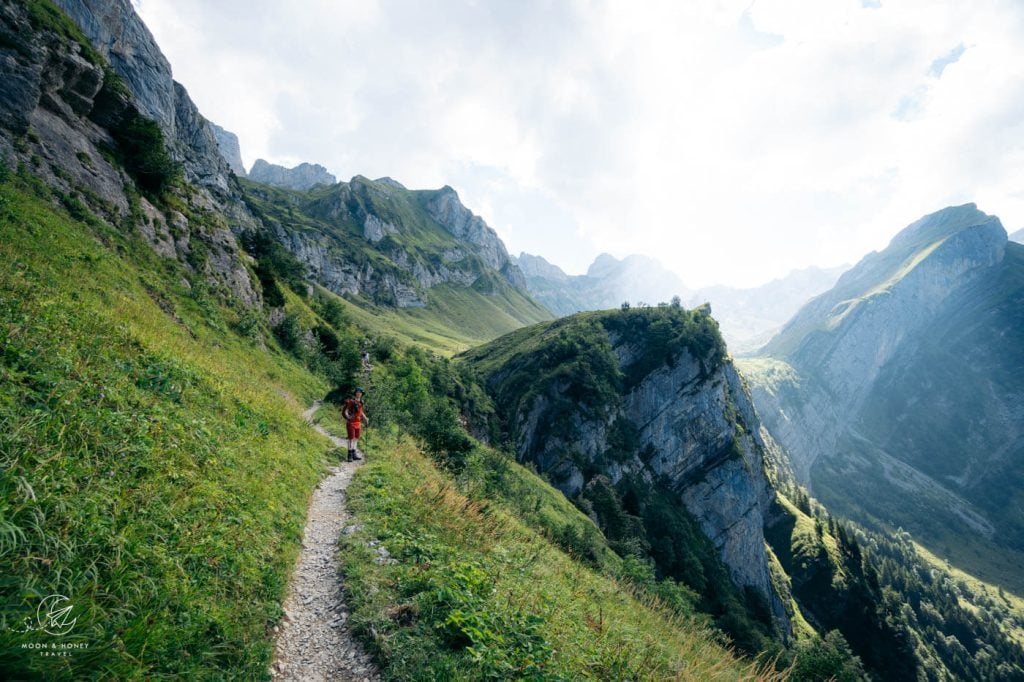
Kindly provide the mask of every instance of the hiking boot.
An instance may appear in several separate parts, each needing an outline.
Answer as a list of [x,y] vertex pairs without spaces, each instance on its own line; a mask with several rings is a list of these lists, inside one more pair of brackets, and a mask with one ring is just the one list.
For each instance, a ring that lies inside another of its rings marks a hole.
[[350,449],[349,451],[348,449],[347,461],[350,462],[354,461],[355,455],[355,451]]
[[352,458],[352,460],[357,461],[362,460],[363,458],[359,453],[358,451],[353,451]]

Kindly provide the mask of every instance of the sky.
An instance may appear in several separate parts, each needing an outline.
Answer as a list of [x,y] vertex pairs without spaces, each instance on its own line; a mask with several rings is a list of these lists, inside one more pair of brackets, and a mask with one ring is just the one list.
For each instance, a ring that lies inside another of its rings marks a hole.
[[132,0],[204,116],[238,135],[246,168],[259,157],[278,164],[320,163],[339,178],[390,176],[412,189],[454,186],[464,203],[496,229],[511,253],[539,253],[571,274],[581,273],[602,251],[621,257],[634,253],[655,257],[691,287],[711,285],[754,286],[803,267],[854,263],[918,217],[950,205],[974,202],[1012,232],[1024,226],[1024,2],[1013,0],[747,0],[693,1],[542,0],[404,1],[382,0]]

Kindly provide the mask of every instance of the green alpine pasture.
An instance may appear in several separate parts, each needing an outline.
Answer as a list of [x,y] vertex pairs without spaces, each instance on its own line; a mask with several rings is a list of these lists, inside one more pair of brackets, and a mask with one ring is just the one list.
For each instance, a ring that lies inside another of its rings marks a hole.
[[[710,679],[757,679],[765,676],[734,655],[682,592],[614,553],[594,523],[542,480],[496,451],[477,445],[460,429],[449,395],[481,412],[491,408],[483,394],[446,359],[354,326],[350,308],[326,292],[302,296],[264,262],[284,306],[286,319],[271,332],[258,316],[177,263],[159,258],[130,230],[113,229],[79,201],[74,216],[28,173],[19,173],[0,183],[0,400],[0,588],[0,668],[49,679],[265,679],[289,573],[297,554],[309,495],[324,471],[330,445],[303,422],[302,410],[351,374],[343,353],[331,353],[331,334],[346,347],[362,332],[374,351],[375,374],[370,390],[371,417],[384,433],[368,442],[371,461],[350,489],[359,532],[346,538],[344,552],[355,622],[392,679],[437,679],[432,673],[472,678],[479,669],[499,678],[515,671],[534,679],[622,678],[659,679],[674,672]],[[33,630],[39,600],[54,593],[67,596],[77,619],[72,632],[59,638]],[[54,640],[83,647],[64,658],[42,657],[34,646]],[[398,564],[377,564],[370,542],[390,548]],[[342,428],[330,404],[316,415],[330,429]],[[422,455],[408,431],[433,455]]]
[[[230,329],[241,314],[214,301],[197,277],[187,287],[180,266],[160,261],[147,247],[92,218],[83,223],[52,207],[39,187],[15,176],[0,186],[0,480],[0,584],[2,588],[0,667],[53,679],[100,677],[124,679],[148,677],[213,678],[225,673],[251,679],[263,677],[272,649],[266,628],[280,617],[279,603],[298,549],[307,499],[322,473],[327,442],[305,426],[300,415],[303,406],[326,391],[326,385],[282,352],[268,352]],[[54,640],[40,632],[21,632],[24,618],[33,618],[40,598],[53,594],[68,596],[78,622],[62,640],[88,645],[67,658],[44,658],[24,646]]]
[[434,464],[411,440],[388,435],[373,437],[372,456],[349,487],[349,503],[360,523],[343,540],[344,571],[354,627],[368,639],[389,678],[422,680],[519,679],[548,680],[696,679],[705,680],[770,679],[774,676],[733,657],[703,619],[694,614],[684,615],[631,581],[621,559],[603,547],[604,568],[591,566],[565,552],[521,512],[524,502],[568,528],[582,528],[599,535],[592,522],[517,464],[506,462],[504,480],[519,479],[520,486],[510,490],[489,481],[496,469],[487,466],[475,474],[452,475]]

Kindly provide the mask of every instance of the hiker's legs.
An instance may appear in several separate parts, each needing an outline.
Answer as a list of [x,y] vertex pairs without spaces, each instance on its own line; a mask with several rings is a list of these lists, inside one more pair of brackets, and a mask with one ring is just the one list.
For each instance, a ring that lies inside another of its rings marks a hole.
[[360,435],[360,428],[361,424],[357,423],[347,423],[348,447],[348,461],[360,459],[357,451],[358,447],[358,442]]

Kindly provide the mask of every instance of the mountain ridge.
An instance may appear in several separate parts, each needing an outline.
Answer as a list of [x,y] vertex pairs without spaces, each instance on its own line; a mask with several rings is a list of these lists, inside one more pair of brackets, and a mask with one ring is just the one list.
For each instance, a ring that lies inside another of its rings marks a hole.
[[745,365],[762,419],[791,456],[795,472],[824,502],[862,521],[910,527],[930,549],[966,565],[991,580],[998,578],[982,559],[974,560],[955,547],[981,543],[996,562],[1002,551],[1021,552],[1023,535],[1011,500],[1024,486],[1013,465],[1024,450],[1017,405],[1024,392],[1024,376],[1010,361],[1024,351],[1024,274],[1023,247],[1009,241],[998,219],[968,204],[926,215],[896,235],[885,250],[870,254],[841,278],[833,289],[809,302],[764,349],[761,357]]

